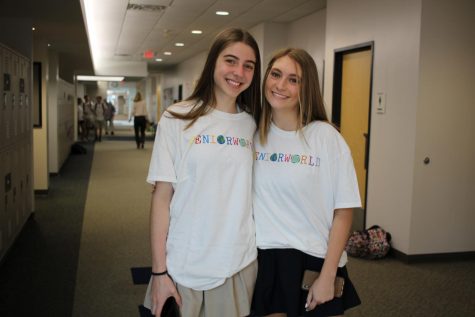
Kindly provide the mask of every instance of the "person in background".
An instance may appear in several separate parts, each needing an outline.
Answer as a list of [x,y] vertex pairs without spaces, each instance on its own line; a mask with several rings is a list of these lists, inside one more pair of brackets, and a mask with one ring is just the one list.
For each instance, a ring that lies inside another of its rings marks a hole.
[[114,117],[116,110],[113,104],[109,101],[105,101],[105,112],[104,116],[105,120],[105,134],[108,135],[110,129],[110,135],[114,135],[114,122],[113,124]]
[[137,92],[135,96],[132,111],[132,115],[134,118],[134,127],[135,137],[137,149],[144,148],[145,138],[145,130],[147,122],[148,114],[146,105],[145,100],[143,100],[140,92]]
[[95,134],[95,140],[101,142],[102,138],[102,131],[104,127],[105,123],[105,118],[106,106],[104,101],[103,101],[101,96],[97,96],[96,99],[96,103],[93,109],[94,109],[96,127]]
[[86,122],[84,118],[84,109],[83,102],[82,98],[78,97],[77,100],[77,106],[78,126],[78,136],[81,141],[86,140],[87,140],[87,133]]
[[144,305],[152,310],[152,314],[159,316],[166,299],[173,296],[180,306],[183,317],[235,317],[248,316],[257,271],[255,237],[255,228],[252,215],[252,194],[253,136],[260,111],[260,57],[257,43],[247,31],[232,28],[221,31],[214,40],[195,90],[187,100],[170,106],[159,120],[147,181],[156,186],[152,195],[151,218],[152,275]]
[[94,109],[95,105],[92,100],[89,99],[88,95],[84,95],[84,104],[83,109],[85,125],[85,131],[86,141],[88,141],[88,137],[90,133],[91,130],[94,131],[94,135],[96,132],[96,127]]
[[[263,81],[263,104],[259,130],[254,139],[256,149],[254,171],[254,197],[253,202],[258,252],[258,273],[253,301],[253,312],[259,316],[287,317],[308,316],[340,316],[347,309],[360,304],[360,300],[346,270],[347,255],[344,251],[352,223],[352,209],[361,205],[355,170],[349,148],[341,135],[328,121],[320,91],[317,69],[313,58],[305,50],[289,48],[276,53],[269,62]],[[312,283],[308,291],[302,290],[302,281],[305,269],[320,272],[320,276]],[[343,297],[335,297],[335,279],[337,275],[344,279]]]

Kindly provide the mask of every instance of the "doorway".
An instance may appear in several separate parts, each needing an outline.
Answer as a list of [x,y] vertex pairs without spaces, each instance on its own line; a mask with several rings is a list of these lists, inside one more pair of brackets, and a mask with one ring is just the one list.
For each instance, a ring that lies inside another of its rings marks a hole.
[[335,53],[334,84],[332,112],[332,122],[339,127],[341,133],[350,148],[352,155],[358,180],[358,184],[360,195],[362,202],[362,208],[355,209],[352,230],[361,230],[365,228],[366,224],[366,199],[369,156],[371,108],[372,80],[373,50],[374,42],[359,45],[334,51]]

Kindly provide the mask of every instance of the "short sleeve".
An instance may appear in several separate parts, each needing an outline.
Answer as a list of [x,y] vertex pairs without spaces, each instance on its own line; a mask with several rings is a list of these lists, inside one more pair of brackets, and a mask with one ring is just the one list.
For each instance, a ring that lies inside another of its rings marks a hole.
[[349,208],[354,208],[361,207],[361,202],[356,172],[350,150],[348,146],[341,135],[337,135],[336,141],[337,145],[336,157],[332,165],[333,192],[334,194],[334,209]]
[[177,148],[177,136],[174,132],[174,128],[173,123],[179,121],[171,119],[163,115],[158,124],[156,134],[154,145],[147,178],[147,182],[153,184],[158,181],[161,181],[175,183],[177,179],[175,167],[175,163]]

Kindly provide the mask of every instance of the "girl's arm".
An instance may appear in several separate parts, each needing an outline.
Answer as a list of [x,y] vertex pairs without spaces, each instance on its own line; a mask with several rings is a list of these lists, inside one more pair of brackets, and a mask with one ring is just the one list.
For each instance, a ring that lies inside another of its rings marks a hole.
[[[156,182],[152,197],[150,222],[151,226],[152,271],[157,273],[167,271],[166,260],[166,243],[169,225],[170,209],[170,204],[173,194],[173,188],[170,182]],[[158,276],[152,276],[152,291],[151,296],[152,308],[151,310],[153,315],[160,316],[161,311],[167,298],[173,296],[180,307],[181,305],[181,299],[177,291],[174,283],[169,276],[166,274]]]
[[307,299],[306,306],[307,310],[312,310],[319,304],[321,304],[331,300],[334,298],[334,283],[339,262],[348,240],[349,235],[352,223],[352,208],[346,208],[342,209],[336,209],[334,212],[334,217],[332,226],[330,233],[327,252],[319,278],[314,283],[310,289]]

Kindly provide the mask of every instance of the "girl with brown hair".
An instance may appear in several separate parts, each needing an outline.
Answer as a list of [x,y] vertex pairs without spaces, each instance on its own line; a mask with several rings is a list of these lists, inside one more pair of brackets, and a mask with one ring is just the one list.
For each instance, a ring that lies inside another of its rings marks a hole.
[[[263,106],[259,129],[254,140],[256,149],[254,171],[254,210],[259,267],[253,301],[253,311],[258,316],[290,317],[305,316],[333,316],[342,315],[344,310],[359,304],[360,300],[350,280],[345,266],[347,259],[344,250],[352,222],[352,208],[361,206],[355,172],[349,148],[337,130],[328,122],[320,90],[316,65],[311,56],[305,50],[289,48],[276,53],[269,63],[263,82]],[[319,277],[306,284],[308,291],[302,289],[305,270],[319,272]],[[338,281],[344,281],[343,289],[335,289],[342,284],[334,284],[338,276]]]
[[255,237],[255,228],[252,216],[252,189],[253,137],[260,111],[260,70],[259,49],[253,37],[247,32],[240,29],[227,29],[217,35],[211,47],[201,76],[193,93],[187,100],[170,106],[162,116],[159,122],[147,181],[155,185],[152,200],[151,215],[152,276],[144,306],[151,308],[152,314],[159,315],[167,298],[174,297],[179,306],[183,317],[196,317],[200,316],[217,317],[227,316],[232,317],[247,316],[250,312],[250,304],[257,271]]

